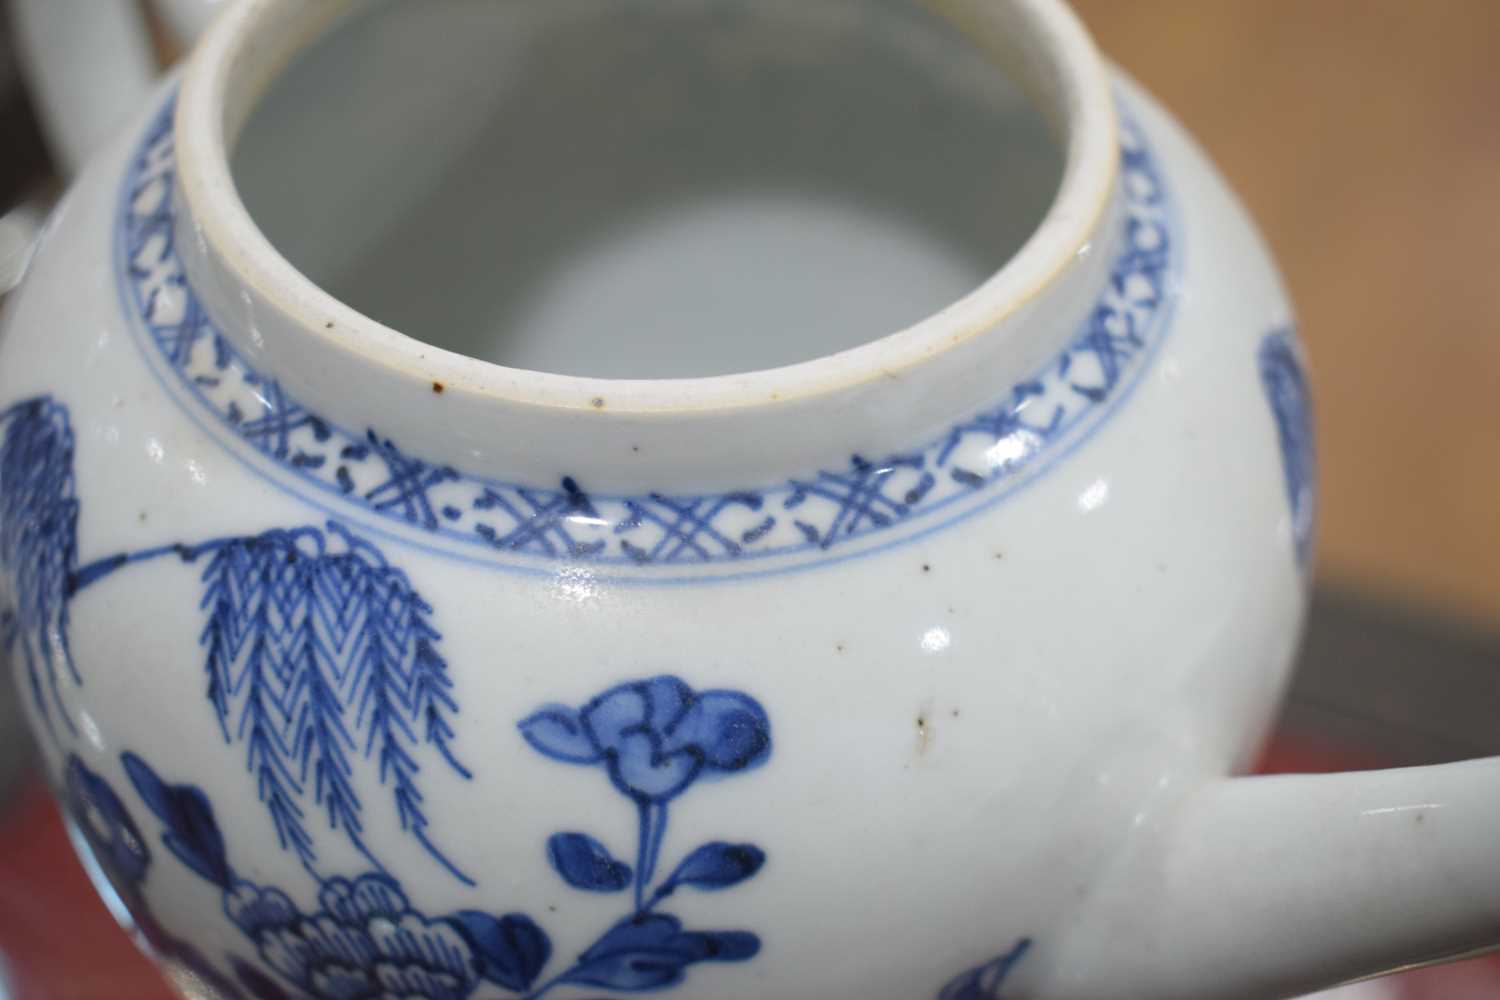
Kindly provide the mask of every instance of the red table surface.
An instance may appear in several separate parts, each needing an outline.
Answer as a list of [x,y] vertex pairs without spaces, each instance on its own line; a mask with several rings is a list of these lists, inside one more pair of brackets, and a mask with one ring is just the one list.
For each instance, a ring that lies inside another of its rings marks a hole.
[[[0,825],[0,949],[9,965],[13,1000],[171,1000],[172,995],[156,972],[117,926],[93,890],[75,856],[50,795],[38,779],[28,786]],[[1500,997],[1500,958],[1488,958],[1415,971],[1383,981],[1384,990],[1369,994],[1397,1000],[1495,1000]],[[1331,771],[1370,765],[1370,760],[1337,748],[1282,744],[1270,748],[1260,769],[1269,773]]]

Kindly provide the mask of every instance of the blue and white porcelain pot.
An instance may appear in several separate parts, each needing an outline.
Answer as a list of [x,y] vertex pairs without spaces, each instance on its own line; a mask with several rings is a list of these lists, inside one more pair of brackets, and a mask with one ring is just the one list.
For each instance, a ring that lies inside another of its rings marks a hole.
[[1241,997],[1283,994],[1492,942],[1500,887],[1496,764],[1313,778],[1239,778],[1275,709],[1303,617],[1315,500],[1308,392],[1283,290],[1249,222],[1200,153],[1148,97],[1105,65],[1072,15],[1055,0],[935,0],[930,4],[784,0],[310,3],[258,0],[231,7],[125,136],[83,174],[52,220],[0,339],[0,548],[4,641],[82,856],[183,993],[224,997],[595,997],[663,990],[714,1000]]

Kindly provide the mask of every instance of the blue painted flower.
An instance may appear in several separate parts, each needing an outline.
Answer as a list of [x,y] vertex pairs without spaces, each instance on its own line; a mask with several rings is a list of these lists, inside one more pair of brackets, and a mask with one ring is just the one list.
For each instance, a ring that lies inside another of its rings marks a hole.
[[354,879],[332,878],[324,882],[319,894],[320,909],[311,915],[303,914],[285,893],[240,879],[225,897],[225,912],[256,944],[261,958],[281,975],[319,1000],[373,1000],[377,998],[426,998],[430,1000],[458,1000],[469,995],[480,980],[482,965],[466,937],[450,921],[427,918],[413,909],[395,881],[386,875],[371,873]]
[[64,776],[64,798],[69,815],[91,849],[95,859],[115,889],[129,903],[133,901],[150,861],[150,852],[140,832],[118,797],[105,780],[84,765],[78,756],[74,755],[68,759]]
[[666,675],[616,686],[577,708],[549,704],[520,723],[522,734],[533,747],[553,759],[579,764],[604,763],[614,786],[640,804],[662,804],[682,793],[698,778],[720,777],[757,767],[768,759],[771,747],[769,716],[755,699],[737,690],[712,690],[698,693],[677,677]]

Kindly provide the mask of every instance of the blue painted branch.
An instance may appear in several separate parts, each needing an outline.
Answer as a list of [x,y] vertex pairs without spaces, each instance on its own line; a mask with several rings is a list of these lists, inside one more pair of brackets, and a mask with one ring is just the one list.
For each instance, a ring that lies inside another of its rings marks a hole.
[[151,560],[166,555],[177,555],[184,563],[192,563],[202,554],[243,541],[239,538],[224,538],[192,545],[177,543],[132,552],[120,553],[93,561],[74,571],[68,578],[67,593],[69,597],[127,565]]

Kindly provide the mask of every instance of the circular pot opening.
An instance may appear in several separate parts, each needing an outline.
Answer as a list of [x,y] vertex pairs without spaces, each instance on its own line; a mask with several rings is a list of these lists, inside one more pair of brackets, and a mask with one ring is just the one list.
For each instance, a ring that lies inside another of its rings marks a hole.
[[278,253],[315,285],[364,315],[423,343],[510,368],[601,378],[684,378],[775,368],[829,355],[893,334],[975,292],[1025,246],[1054,204],[1067,164],[1068,116],[1042,70],[1005,66],[955,25],[915,3],[860,0],[560,0],[390,2],[359,6],[294,51],[284,68],[241,83],[242,124],[230,155],[231,178],[252,220]]

